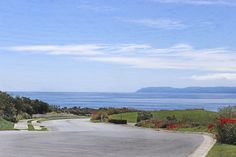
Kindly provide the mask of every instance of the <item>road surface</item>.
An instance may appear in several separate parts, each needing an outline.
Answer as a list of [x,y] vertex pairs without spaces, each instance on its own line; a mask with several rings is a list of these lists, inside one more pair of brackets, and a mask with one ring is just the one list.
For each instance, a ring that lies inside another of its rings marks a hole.
[[133,127],[108,124],[91,123],[88,119],[72,119],[70,120],[57,120],[47,121],[41,124],[45,126],[50,130],[45,132],[25,131],[6,131],[0,132],[0,156],[9,157],[101,157],[99,156],[106,157],[185,157],[192,153],[203,141],[203,135],[194,134],[171,133]]

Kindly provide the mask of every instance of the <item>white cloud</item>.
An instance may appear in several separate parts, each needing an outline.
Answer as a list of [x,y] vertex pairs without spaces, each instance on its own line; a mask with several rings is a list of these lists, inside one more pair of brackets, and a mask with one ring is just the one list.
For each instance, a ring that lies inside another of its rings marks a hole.
[[185,44],[177,44],[170,47],[164,48],[159,48],[146,44],[119,44],[115,45],[105,44],[82,44],[78,45],[41,45],[17,46],[8,48],[6,49],[14,52],[33,53],[37,53],[51,55],[66,55],[71,56],[76,58],[80,57],[87,60],[101,62],[106,62],[128,66],[135,68],[162,69],[176,69],[210,71],[219,71],[225,73],[232,72],[236,72],[236,52],[225,48],[195,49],[191,45]]
[[102,12],[105,11],[111,11],[115,9],[109,6],[94,5],[88,4],[82,4],[77,7],[77,8],[82,10],[93,11],[99,12],[102,11]]
[[141,25],[154,28],[169,29],[181,29],[186,28],[186,24],[185,26],[181,21],[172,19],[139,19],[135,20],[129,20],[128,22]]
[[236,1],[234,0],[149,0],[151,1],[163,3],[171,3],[184,4],[199,5],[223,5],[232,6],[236,6]]
[[101,45],[93,45],[86,44],[82,45],[37,45],[19,46],[9,48],[9,50],[14,51],[23,52],[42,53],[54,55],[73,55],[77,56],[82,55],[84,56],[95,55],[101,54],[102,53],[98,51],[101,49],[103,49],[103,46]]
[[215,74],[199,75],[195,75],[191,77],[193,80],[205,81],[208,80],[236,80],[236,73],[215,73]]

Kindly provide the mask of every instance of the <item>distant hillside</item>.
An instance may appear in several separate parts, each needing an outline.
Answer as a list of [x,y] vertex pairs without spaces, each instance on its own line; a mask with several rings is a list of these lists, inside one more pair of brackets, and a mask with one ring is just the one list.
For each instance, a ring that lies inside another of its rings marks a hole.
[[192,87],[180,88],[164,87],[148,87],[146,88],[142,88],[137,91],[137,93],[236,93],[236,87]]

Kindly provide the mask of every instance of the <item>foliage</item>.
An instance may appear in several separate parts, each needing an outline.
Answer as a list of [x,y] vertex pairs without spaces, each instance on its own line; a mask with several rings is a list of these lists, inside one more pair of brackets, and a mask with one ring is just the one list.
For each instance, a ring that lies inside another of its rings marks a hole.
[[236,145],[236,120],[235,116],[236,110],[236,106],[230,106],[220,109],[219,112],[221,117],[219,118],[217,124],[216,122],[217,137],[219,142],[227,144],[232,144]]
[[138,112],[137,118],[137,122],[139,122],[143,120],[148,120],[152,118],[153,116],[151,112],[145,111],[141,111],[143,112]]
[[108,120],[108,115],[106,111],[102,110],[99,110],[97,111],[93,113],[92,112],[91,119],[93,121],[104,121]]
[[88,108],[83,108],[75,106],[70,108],[65,107],[61,108],[58,106],[50,106],[50,111],[58,113],[65,113],[72,114],[80,116],[90,116],[95,110],[96,112],[96,109]]
[[49,112],[49,104],[46,103],[42,101],[35,99],[37,100],[32,100],[28,98],[24,97],[15,97],[15,98],[4,92],[0,92],[0,117],[12,122],[15,122],[22,118],[29,118],[33,115],[31,114],[43,114]]
[[32,124],[30,123],[28,123],[28,130],[31,131],[35,131],[35,130]]
[[227,106],[229,107],[220,108],[219,111],[220,117],[231,118],[236,118],[236,106]]
[[217,133],[218,140],[219,142],[227,144],[232,144],[236,145],[236,125],[234,124],[226,124],[222,125],[218,124],[217,127],[217,131],[218,135]]

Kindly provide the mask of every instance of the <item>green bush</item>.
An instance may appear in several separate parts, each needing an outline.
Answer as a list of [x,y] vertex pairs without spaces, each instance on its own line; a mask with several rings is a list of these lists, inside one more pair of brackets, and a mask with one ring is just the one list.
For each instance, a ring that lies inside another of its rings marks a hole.
[[231,144],[236,145],[236,124],[223,124],[225,125],[218,124],[217,127],[217,134],[218,132],[217,137],[219,142],[227,144]]
[[24,118],[29,118],[28,114],[29,115],[32,116],[32,114],[43,114],[49,112],[49,104],[46,103],[39,100],[32,100],[28,98],[24,97],[13,97],[6,93],[0,91],[0,117],[12,122],[17,122],[21,117]]
[[22,114],[18,114],[16,117],[16,121],[18,121],[22,119],[31,119],[32,117],[27,113],[20,113]]
[[145,111],[141,111],[143,112],[138,112],[137,118],[137,122],[141,122],[143,120],[150,120],[153,116],[151,112]]

